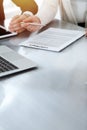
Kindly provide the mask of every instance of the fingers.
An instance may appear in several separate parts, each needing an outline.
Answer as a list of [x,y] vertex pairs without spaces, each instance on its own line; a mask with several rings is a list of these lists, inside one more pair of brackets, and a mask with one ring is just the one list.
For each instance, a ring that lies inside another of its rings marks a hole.
[[9,26],[9,30],[12,32],[15,32],[19,33],[25,30],[25,29],[21,27],[20,23],[16,23],[18,24],[14,24]]
[[38,30],[42,27],[41,26],[37,25],[29,25],[29,23],[35,23],[40,24],[41,23],[40,19],[36,16],[32,15],[34,16],[26,15],[28,14],[24,14],[22,15],[17,15],[14,17],[12,19],[9,25],[9,29],[10,31],[19,33],[25,30],[25,29],[31,32],[33,32]]
[[16,24],[10,27],[9,28],[11,32],[15,32],[20,33],[24,31],[25,29],[20,26],[22,25],[18,24]]
[[33,32],[38,30],[42,27],[41,26],[37,25],[31,25],[28,23],[24,23],[20,25],[22,26],[22,27],[31,32]]
[[23,28],[21,29],[16,30],[17,33],[20,33],[26,30]]
[[31,17],[27,17],[27,18],[23,20],[23,24],[21,24],[21,26],[31,32],[33,32],[38,30],[42,27],[39,25],[31,25],[28,23],[34,23],[41,24],[40,19],[36,16],[29,16]]
[[24,14],[22,15],[17,15],[13,17],[10,24],[15,24],[21,22],[26,18],[30,16],[25,14]]
[[36,16],[32,15],[34,16],[27,17],[22,21],[26,23],[28,22],[32,22],[41,23],[40,19]]
[[13,17],[9,25],[9,29],[10,31],[19,33],[25,30],[22,26],[21,28],[21,22],[26,18],[30,16],[28,15],[22,14],[24,15],[17,15]]
[[20,15],[17,15],[13,17],[11,21],[12,22],[20,17]]

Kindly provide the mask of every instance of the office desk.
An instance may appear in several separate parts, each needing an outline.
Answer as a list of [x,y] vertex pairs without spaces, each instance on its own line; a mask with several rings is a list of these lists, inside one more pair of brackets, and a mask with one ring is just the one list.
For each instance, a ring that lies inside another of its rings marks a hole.
[[[34,49],[22,47],[17,46],[20,42],[26,40],[29,35],[31,35],[27,32],[21,34],[16,37],[8,38],[9,39],[0,40],[0,44],[2,45],[6,45],[18,52],[20,54],[36,62],[38,66],[38,68],[34,70],[19,74],[7,77],[7,78],[0,79],[0,130],[87,130],[87,41],[86,37],[84,37],[79,40],[74,44],[73,44],[64,50],[60,53],[53,52],[36,49]],[[57,21],[59,20],[54,20],[53,22],[43,29],[42,30],[42,31],[47,28],[50,27],[64,28],[81,30],[82,28],[79,27],[68,23]]]

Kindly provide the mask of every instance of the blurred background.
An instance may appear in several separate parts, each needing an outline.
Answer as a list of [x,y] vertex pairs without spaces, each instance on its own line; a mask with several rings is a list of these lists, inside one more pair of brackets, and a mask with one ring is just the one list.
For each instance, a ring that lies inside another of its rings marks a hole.
[[[5,9],[4,7],[5,11],[5,16],[6,18],[10,18],[17,14],[20,14],[21,12],[20,8],[15,5],[11,0],[4,0],[4,5]],[[37,3],[40,8],[40,6],[43,0],[35,0]],[[56,18],[59,18],[59,14],[57,12]]]
[[[20,8],[15,5],[11,0],[4,0],[4,5],[5,9],[4,7],[5,11],[5,16],[6,18],[10,18],[14,16],[12,15],[18,14],[22,13],[21,12]],[[35,0],[39,6],[39,8],[43,0]]]

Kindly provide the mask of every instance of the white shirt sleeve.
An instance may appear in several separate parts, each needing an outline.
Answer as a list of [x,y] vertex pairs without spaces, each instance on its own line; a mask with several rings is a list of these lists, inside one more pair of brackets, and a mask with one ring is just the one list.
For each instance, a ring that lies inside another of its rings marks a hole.
[[32,16],[34,14],[30,11],[26,11],[22,13],[26,15]]
[[37,14],[35,15],[38,16],[40,19],[42,24],[45,25],[51,21],[52,21],[56,14],[58,7],[58,0],[43,0],[42,4]]

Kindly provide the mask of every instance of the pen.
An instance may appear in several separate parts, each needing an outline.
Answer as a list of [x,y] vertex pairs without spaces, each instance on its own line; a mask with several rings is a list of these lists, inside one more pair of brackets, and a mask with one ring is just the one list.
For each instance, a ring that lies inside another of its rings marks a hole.
[[[34,23],[29,23],[31,22],[27,23],[30,25],[39,26],[44,26],[44,24]],[[21,22],[22,25],[24,22]]]

